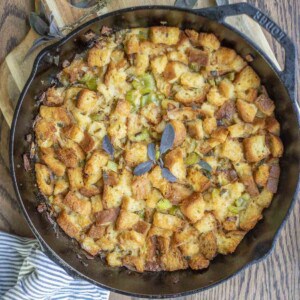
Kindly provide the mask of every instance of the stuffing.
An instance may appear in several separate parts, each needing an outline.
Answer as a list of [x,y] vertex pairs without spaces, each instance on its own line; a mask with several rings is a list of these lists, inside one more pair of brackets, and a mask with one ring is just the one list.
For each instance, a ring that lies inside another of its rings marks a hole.
[[[183,31],[176,27],[162,26],[142,28],[123,29],[116,33],[104,26],[91,47],[81,54],[75,56],[68,66],[64,64],[58,77],[63,85],[52,85],[45,91],[44,98],[33,126],[35,138],[28,146],[35,168],[37,187],[46,198],[48,210],[66,234],[75,239],[89,255],[104,258],[109,267],[124,267],[136,272],[175,271],[185,269],[202,270],[208,268],[210,262],[219,254],[227,255],[233,253],[247,232],[252,229],[263,216],[263,210],[268,208],[278,188],[280,175],[280,159],[283,155],[284,149],[280,136],[280,125],[274,116],[275,106],[256,72],[235,50],[225,46],[215,34],[188,29]],[[172,127],[175,136],[165,131],[168,124]],[[168,178],[167,169],[175,178]],[[164,145],[167,149],[161,153]]]
[[255,135],[257,136],[252,136],[248,138],[244,139],[243,143],[244,147],[246,160],[249,162],[257,162],[269,156],[270,152],[266,144],[266,137],[263,135]]

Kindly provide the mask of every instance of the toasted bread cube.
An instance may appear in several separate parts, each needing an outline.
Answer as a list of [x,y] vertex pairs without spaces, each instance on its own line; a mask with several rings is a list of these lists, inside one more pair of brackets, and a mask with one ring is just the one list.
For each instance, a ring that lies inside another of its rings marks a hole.
[[62,107],[50,107],[42,105],[40,108],[40,116],[48,121],[53,121],[58,123],[62,123],[64,125],[68,125],[71,123],[71,119],[66,109]]
[[182,108],[178,108],[167,111],[167,115],[170,120],[178,120],[182,121],[191,120],[197,119],[197,118],[201,113],[201,111],[200,110],[196,110],[191,107],[180,107]]
[[138,143],[131,143],[133,144],[127,146],[125,150],[124,158],[128,166],[133,167],[137,166],[139,164],[148,160],[147,149],[147,144],[140,142],[136,142]]
[[91,212],[91,203],[89,200],[82,198],[83,199],[78,198],[74,192],[69,191],[67,195],[65,197],[63,201],[63,204],[67,206],[73,211],[79,214],[85,215],[89,215]]
[[57,219],[57,222],[66,234],[72,238],[76,238],[78,240],[80,235],[81,229],[81,228],[78,224],[78,222],[76,218],[73,214],[68,214],[67,212],[63,211],[59,216]]
[[176,232],[174,234],[174,241],[176,246],[182,245],[198,239],[199,235],[199,233],[196,229],[191,226],[186,226],[182,231]]
[[77,167],[80,160],[80,159],[77,155],[75,150],[71,148],[67,148],[61,148],[57,150],[57,155],[60,161],[64,163],[65,166],[69,168],[73,168]]
[[254,200],[256,203],[257,204],[262,207],[265,208],[269,207],[270,203],[271,204],[273,197],[273,193],[266,188],[264,188],[261,192]]
[[207,48],[212,51],[220,48],[220,42],[218,38],[215,35],[211,33],[199,33],[198,40],[199,45],[205,48]]
[[284,149],[283,144],[281,140],[278,136],[270,134],[268,137],[268,141],[270,145],[270,147],[271,153],[273,157],[278,157],[278,158],[282,156],[283,155],[283,151]]
[[48,196],[52,195],[53,191],[53,181],[51,172],[48,168],[48,167],[42,164],[38,163],[36,163],[35,166],[36,178],[39,189],[44,195]]
[[163,177],[162,176],[162,172],[160,167],[159,166],[155,166],[151,171],[149,175],[149,178],[151,182],[153,187],[157,189],[164,195],[166,195],[169,191],[170,187],[170,183]]
[[205,258],[202,254],[198,254],[192,257],[189,261],[189,266],[194,270],[199,270],[208,268],[209,264],[209,260]]
[[107,264],[112,267],[118,267],[122,266],[122,253],[119,253],[121,252],[115,250],[115,251],[108,253],[106,257]]
[[199,232],[200,233],[206,233],[211,231],[215,231],[217,228],[217,222],[213,214],[208,212],[206,212],[201,219],[194,224],[194,226]]
[[77,143],[80,143],[84,137],[84,133],[81,130],[78,125],[74,124],[72,124],[68,126],[64,128],[63,127],[63,132],[66,137]]
[[172,84],[165,80],[162,76],[158,75],[155,76],[156,84],[158,91],[167,97],[169,97],[171,94]]
[[260,85],[260,79],[254,70],[249,66],[247,66],[239,73],[238,73],[234,82],[236,90],[239,91],[246,91],[251,88],[257,89]]
[[186,73],[188,71],[188,67],[185,65],[179,62],[171,61],[170,63],[169,61],[165,68],[163,74],[164,79],[171,83],[178,81],[182,74]]
[[238,216],[228,216],[222,223],[223,229],[227,231],[233,231],[238,230]]
[[244,237],[246,232],[242,231],[231,231],[227,233],[221,233],[217,235],[217,244],[218,252],[224,255],[226,255],[234,252],[239,244],[242,240]]
[[82,111],[82,112],[87,113],[94,109],[97,103],[97,95],[95,92],[88,89],[83,89],[78,93],[76,107]]
[[181,205],[181,210],[184,215],[193,223],[197,222],[199,220],[204,216],[205,207],[206,205],[201,193],[194,193],[186,199],[184,201]]
[[168,59],[166,55],[161,55],[151,59],[150,65],[151,63],[151,68],[153,72],[153,73],[162,74],[165,69],[168,62]]
[[175,100],[187,106],[190,106],[194,104],[201,103],[205,100],[207,89],[206,91],[206,86],[205,88],[195,89],[189,89],[181,88],[175,95]]
[[108,225],[110,226],[107,226],[105,233],[98,241],[97,239],[97,243],[101,248],[101,250],[106,251],[113,251],[118,242],[117,237],[117,233],[114,229],[114,226],[112,225]]
[[184,257],[192,257],[198,254],[200,250],[199,244],[198,241],[191,241],[191,242],[183,244],[179,246],[181,252]]
[[252,123],[256,115],[257,111],[257,107],[253,104],[240,99],[239,98],[236,102],[236,106],[239,114],[243,121],[248,123]]
[[203,88],[205,83],[204,78],[201,74],[197,73],[188,72],[183,74],[182,75],[180,79],[182,85],[188,88],[199,88],[197,89]]
[[119,230],[125,230],[132,229],[132,228],[140,219],[140,217],[136,214],[125,210],[121,210],[117,220],[116,223],[116,229]]
[[80,141],[80,146],[84,152],[88,153],[92,151],[93,150],[95,146],[95,142],[93,138],[89,133],[85,131],[84,134],[84,136],[81,142]]
[[82,248],[91,255],[94,256],[98,254],[100,252],[101,248],[98,244],[97,245],[93,239],[89,237],[85,237],[81,243]]
[[273,113],[275,109],[275,107],[274,103],[267,95],[263,94],[262,93],[255,101],[255,103],[259,110],[268,116],[271,116]]
[[128,39],[125,43],[125,52],[130,55],[130,54],[134,54],[139,52],[140,48],[139,47],[139,39],[137,35],[130,35]]
[[278,185],[279,181],[280,173],[280,168],[278,163],[275,162],[271,164],[269,174],[270,172],[266,187],[268,190],[274,194],[277,192]]
[[164,194],[164,197],[170,200],[173,204],[177,204],[181,203],[184,199],[191,195],[193,191],[192,190],[189,186],[174,182],[176,183],[170,183],[168,184],[168,188]]
[[252,125],[243,123],[239,123],[231,125],[227,128],[231,137],[234,138],[241,138],[246,137],[250,135],[252,131]]
[[221,65],[229,65],[233,63],[237,56],[237,53],[232,49],[224,47],[220,47],[215,53],[214,55],[215,61],[216,64]]
[[89,237],[93,239],[99,239],[105,234],[106,226],[99,225],[95,224],[93,224],[90,228],[87,233],[88,237]]
[[263,187],[266,186],[269,176],[269,166],[267,164],[263,164],[261,165],[260,165],[254,174],[254,177],[255,181],[258,185]]
[[233,101],[226,101],[217,111],[215,114],[216,118],[219,120],[224,118],[224,119],[228,120],[232,120],[235,114],[236,110],[235,102]]
[[212,117],[206,117],[203,121],[203,126],[204,130],[206,133],[206,134],[210,135],[215,129],[216,131],[217,125],[217,123],[216,118]]
[[134,199],[134,198],[127,196],[126,195],[123,199],[122,204],[122,209],[131,212],[135,212],[143,210],[145,207],[145,201],[139,200]]
[[228,131],[227,129],[223,127],[220,127],[218,128],[212,132],[211,137],[216,140],[220,142],[220,143],[224,143],[228,135]]
[[239,225],[242,230],[248,231],[252,229],[261,218],[262,220],[262,212],[263,208],[256,203],[257,202],[251,201],[246,209],[247,210],[242,211],[240,215],[240,221]]
[[70,189],[73,191],[76,190],[78,190],[84,186],[83,175],[83,171],[81,167],[76,167],[78,168],[69,168],[67,171],[69,181],[70,185]]
[[266,119],[265,126],[268,131],[273,134],[279,136],[280,132],[280,125],[278,121],[273,117],[267,117]]
[[150,27],[150,39],[153,43],[158,44],[174,45],[178,43],[179,39],[180,32],[179,28],[175,27],[155,26],[157,27]]
[[97,186],[93,185],[88,185],[90,186],[85,186],[79,189],[79,191],[81,195],[89,198],[100,194],[101,192],[101,191]]
[[90,185],[94,184],[99,181],[102,177],[102,169],[107,163],[109,159],[107,154],[102,151],[98,150],[95,150],[87,161],[84,169],[85,179],[85,185]]
[[257,136],[252,136],[248,138],[244,139],[243,143],[245,151],[246,160],[249,162],[257,162],[267,157],[270,153],[270,152],[266,144],[266,137],[263,135],[255,135]]
[[201,192],[201,193],[208,189],[210,186],[210,181],[201,171],[196,168],[189,168],[188,171],[187,179],[188,181],[192,186],[195,192]]
[[217,87],[214,86],[213,88],[212,86],[207,95],[207,101],[211,104],[218,107],[223,105],[227,99],[227,98],[220,94],[220,93]]
[[61,179],[57,179],[55,183],[54,192],[53,194],[56,195],[64,193],[68,190],[69,186],[69,185],[68,181],[62,178]]
[[159,247],[160,254],[161,252],[160,260],[162,264],[162,269],[168,271],[172,271],[181,269],[185,269],[188,267],[187,262],[183,257],[179,249],[171,245],[171,243],[170,238],[160,237],[157,238],[158,241]]
[[[155,208],[158,201],[163,198],[162,194],[156,189],[152,189],[151,194],[150,192],[147,196],[146,202],[146,206],[153,209]],[[123,201],[124,202],[125,198]]]
[[167,53],[167,57],[169,61],[175,61],[180,62],[187,65],[188,63],[188,58],[186,54],[186,53],[178,51],[174,51],[176,50],[172,51],[171,51]]
[[94,214],[98,212],[103,210],[103,205],[102,200],[100,195],[96,195],[91,197],[92,213]]
[[211,230],[210,232],[204,233],[200,235],[199,240],[199,245],[200,251],[204,256],[206,259],[211,260],[216,256],[217,252],[217,239],[215,235]]
[[202,120],[198,119],[191,121],[187,123],[188,133],[191,137],[195,139],[200,140],[204,138],[204,131],[203,127]]
[[210,59],[209,52],[194,48],[189,48],[187,50],[189,62],[191,66],[195,66],[198,70],[199,69],[208,65]]
[[177,217],[172,215],[155,212],[155,213],[153,217],[153,225],[160,228],[175,231],[179,231],[182,227],[184,223],[185,222],[181,219]]
[[150,62],[149,57],[147,54],[139,53],[136,55],[135,62],[135,69],[136,75],[140,75],[144,74],[147,70],[149,66]]
[[187,36],[192,44],[196,46],[199,46],[198,42],[199,34],[198,32],[194,30],[187,29],[184,31]]
[[175,148],[175,149],[166,154],[164,162],[165,163],[165,167],[169,169],[172,174],[178,179],[181,180],[185,179],[186,175],[186,168],[183,155],[184,155],[183,150],[180,148]]
[[51,147],[57,139],[57,138],[56,134],[57,130],[53,121],[48,121],[44,119],[40,119],[36,124],[34,128],[35,133],[37,140],[37,144],[41,147]]
[[102,67],[110,63],[110,57],[113,49],[108,47],[98,48],[94,47],[88,51],[88,55],[87,60],[89,68],[90,67]]
[[52,148],[41,148],[42,155],[41,156],[42,159],[46,164],[52,171],[54,174],[60,177],[64,175],[65,173],[66,168],[65,164],[61,163],[57,158],[56,160],[54,149]]
[[173,148],[180,146],[184,141],[186,137],[186,129],[184,124],[183,123],[183,122],[176,120],[171,120],[170,123],[172,125],[175,132],[175,137],[173,145]]
[[118,238],[119,240],[119,244],[121,249],[125,251],[132,251],[140,249],[143,245],[145,240],[145,236],[144,235],[133,230],[129,230],[131,231],[125,231],[121,232]]
[[158,105],[154,103],[151,103],[145,106],[140,110],[140,114],[146,118],[149,123],[156,125],[160,123],[162,119],[161,111],[161,107]]
[[64,92],[65,88],[63,87],[57,88],[59,87],[50,87],[46,92],[46,100],[45,104],[48,106],[60,106],[63,104],[64,100]]
[[243,149],[241,144],[239,141],[230,139],[227,139],[223,145],[222,143],[221,152],[221,156],[229,159],[234,162],[238,162],[243,159]]
[[255,99],[256,100],[258,92],[258,90],[253,88],[248,89],[250,90],[244,91],[237,91],[236,93],[236,97],[246,101],[247,102],[254,103]]
[[145,174],[141,176],[137,176],[132,182],[132,193],[135,199],[139,200],[146,199],[149,194],[150,194],[151,190],[151,183],[149,179],[148,174]]
[[256,196],[260,193],[259,192],[253,177],[251,167],[250,165],[246,163],[241,162],[239,163],[234,165],[236,171],[243,184],[245,185],[246,189],[247,192],[252,196]]
[[120,212],[120,208],[119,207],[115,207],[115,208],[104,209],[104,210],[99,211],[96,213],[95,214],[96,225],[107,225],[116,221]]

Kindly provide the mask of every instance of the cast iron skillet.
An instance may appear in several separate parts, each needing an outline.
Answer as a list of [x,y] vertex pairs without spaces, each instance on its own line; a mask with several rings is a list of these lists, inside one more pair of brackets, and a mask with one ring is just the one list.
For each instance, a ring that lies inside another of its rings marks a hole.
[[[298,189],[300,144],[299,139],[299,113],[295,97],[295,47],[285,33],[263,13],[248,4],[240,4],[195,10],[182,9],[164,6],[149,6],[125,9],[101,16],[84,24],[54,45],[48,47],[39,54],[35,61],[32,73],[23,90],[16,109],[11,130],[10,152],[11,172],[16,193],[23,212],[32,230],[49,257],[58,263],[70,274],[81,277],[97,285],[116,292],[139,297],[159,298],[181,296],[201,291],[224,281],[251,264],[265,257],[272,249],[280,228],[286,219],[295,200],[294,196]],[[281,135],[285,148],[284,156],[281,160],[281,174],[278,191],[269,209],[265,211],[263,220],[245,237],[234,254],[226,256],[219,255],[211,264],[208,270],[200,272],[189,270],[173,272],[145,273],[141,274],[120,268],[110,268],[98,258],[83,263],[78,257],[82,252],[76,243],[69,238],[59,229],[55,230],[45,215],[37,212],[37,203],[42,199],[37,190],[33,172],[25,172],[22,166],[22,154],[28,151],[28,146],[23,137],[31,131],[32,121],[37,113],[37,106],[34,96],[46,89],[50,82],[49,78],[53,77],[60,68],[51,62],[53,55],[59,55],[62,61],[71,57],[73,52],[82,52],[82,47],[76,42],[89,28],[98,33],[103,25],[118,28],[145,27],[159,24],[165,20],[169,26],[176,26],[215,33],[222,41],[224,45],[232,47],[244,57],[250,53],[254,59],[251,65],[259,75],[276,105],[276,115],[281,124],[282,131]],[[258,46],[224,22],[226,16],[247,14],[273,35],[285,50],[285,68],[281,73]]]

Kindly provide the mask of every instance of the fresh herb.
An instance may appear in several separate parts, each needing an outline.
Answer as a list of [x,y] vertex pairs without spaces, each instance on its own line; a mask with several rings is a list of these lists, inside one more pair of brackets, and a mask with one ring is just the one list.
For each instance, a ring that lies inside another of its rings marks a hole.
[[210,173],[211,173],[212,169],[212,168],[206,161],[200,160],[198,163],[201,167],[203,169]]
[[102,149],[113,158],[114,154],[114,149],[112,144],[108,136],[106,135],[105,135],[102,142]]
[[162,135],[162,138],[160,144],[160,150],[156,152],[155,146],[153,143],[149,144],[148,147],[148,156],[150,160],[147,161],[140,164],[135,167],[134,172],[133,170],[134,175],[139,176],[146,173],[151,170],[151,169],[155,163],[156,164],[161,167],[162,172],[162,176],[166,179],[171,182],[175,182],[177,179],[168,169],[164,167],[164,163],[162,158],[161,156],[168,151],[168,150],[172,148],[174,142],[175,136],[175,132],[173,127],[171,124],[167,124],[164,131]]

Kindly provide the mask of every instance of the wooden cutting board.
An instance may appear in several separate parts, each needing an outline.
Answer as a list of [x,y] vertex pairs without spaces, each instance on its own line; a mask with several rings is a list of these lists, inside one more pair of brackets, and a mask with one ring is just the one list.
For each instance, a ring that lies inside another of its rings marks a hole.
[[[42,46],[26,57],[26,53],[31,46],[34,40],[39,36],[31,29],[21,44],[8,54],[6,58],[0,67],[0,108],[9,127],[12,121],[14,109],[21,91],[27,80],[31,71],[34,60],[41,49],[46,46]],[[79,20],[87,13],[87,9],[80,9],[72,7],[66,0],[42,0],[48,13],[52,13],[55,20],[58,26],[62,27],[73,24]],[[264,34],[260,26],[246,16],[229,17],[227,22],[251,38],[254,42],[258,44],[273,61],[279,67],[278,63]],[[138,0],[112,0],[100,11],[95,11],[94,16],[103,14],[115,10],[123,8],[142,5],[144,3]],[[147,5],[174,5],[174,0],[153,0],[147,1]],[[216,0],[199,0],[195,8],[207,7],[216,5]]]

